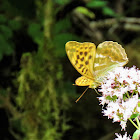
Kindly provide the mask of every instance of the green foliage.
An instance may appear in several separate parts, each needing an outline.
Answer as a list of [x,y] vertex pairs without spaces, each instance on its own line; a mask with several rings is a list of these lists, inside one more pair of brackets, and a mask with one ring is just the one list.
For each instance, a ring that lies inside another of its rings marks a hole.
[[138,101],[138,107],[140,107],[140,103]]
[[87,7],[92,8],[102,8],[106,6],[107,5],[107,1],[95,0],[93,0],[89,2],[86,4]]
[[33,0],[23,0],[25,1],[14,0],[10,1],[12,0],[6,0],[2,2],[2,8],[7,9],[9,10],[6,10],[10,12],[10,14],[12,14],[26,18],[32,18],[35,14],[35,1]]
[[139,113],[138,113],[131,115],[131,117],[129,118],[134,119],[140,115]]
[[0,16],[0,60],[2,59],[4,55],[11,55],[14,51],[14,43],[12,41],[13,36],[13,32],[19,29],[20,27],[20,23],[18,21],[14,20],[9,20],[5,17],[7,16],[1,15]]
[[11,45],[9,45],[11,44],[7,42],[6,38],[3,38],[5,37],[0,34],[0,61],[3,57],[3,55],[9,55],[13,53],[13,49]]
[[112,9],[108,7],[104,7],[103,9],[103,13],[104,15],[113,16],[111,17],[116,16],[116,14]]
[[112,96],[107,96],[106,99],[111,101],[115,101],[117,98],[117,96],[115,94],[114,96],[110,97]]
[[66,42],[72,40],[79,40],[79,37],[72,33],[73,32],[68,32],[72,26],[70,21],[70,17],[69,16],[55,23],[55,24],[53,28],[53,35],[54,51],[55,55],[59,57],[64,57],[65,55],[65,49],[64,47]]
[[4,15],[0,15],[0,22],[1,24],[5,24],[7,20],[7,19]]
[[37,43],[38,45],[42,45],[43,41],[43,35],[44,37],[43,32],[41,29],[42,28],[41,24],[35,23],[31,23],[30,25],[29,23],[28,30],[28,34],[32,37],[33,41]]
[[[65,18],[60,20],[56,22],[54,26],[54,31],[53,29],[54,33],[54,37],[55,35],[56,34],[61,34],[59,33],[64,32],[69,29],[70,29],[72,25],[71,26],[70,18],[68,17]],[[64,25],[65,25],[65,26],[64,27]]]
[[55,35],[55,37],[53,41],[54,41],[54,45],[56,46],[55,49],[55,55],[62,57],[66,56],[65,55],[65,48],[64,47],[66,42],[70,40],[78,40],[79,38],[75,35],[71,33],[63,33]]
[[[17,30],[19,33],[23,21],[26,21],[26,25],[27,29],[23,28],[25,31],[24,33],[32,38],[33,42],[37,44],[38,48],[37,52],[31,53],[24,53],[21,59],[21,69],[18,73],[17,79],[13,80],[18,90],[14,98],[14,103],[16,104],[16,108],[12,103],[9,103],[9,107],[12,115],[11,118],[12,118],[9,122],[10,124],[11,132],[15,138],[22,140],[47,140],[45,139],[54,140],[60,140],[62,137],[65,131],[71,127],[67,124],[67,120],[65,113],[69,106],[69,102],[65,89],[63,82],[63,76],[62,65],[60,62],[60,56],[65,54],[64,49],[64,45],[69,39],[73,40],[77,36],[73,36],[72,33],[67,34],[65,31],[70,29],[71,27],[70,21],[66,19],[53,23],[54,19],[53,15],[47,15],[45,19],[44,13],[45,9],[43,2],[37,3],[39,8],[38,11],[38,17],[36,17],[37,21],[29,20],[23,18],[26,14],[28,11],[29,5],[24,3],[23,7],[21,7],[20,2],[15,1],[8,3],[10,2],[5,1],[2,7],[9,7],[9,11],[13,11],[14,12],[10,14],[15,14],[16,16],[18,12],[20,16],[22,15],[23,17],[15,17],[10,18],[0,14],[0,60],[5,55],[11,55],[14,51],[14,43],[12,39],[14,38],[14,34]],[[53,6],[49,0],[46,2],[49,6],[48,12],[50,12]],[[45,36],[45,28],[47,28],[49,32],[46,32],[53,35],[51,36]],[[3,105],[7,99],[3,100],[4,99],[0,100],[0,105]],[[18,130],[18,132],[22,133],[22,138],[19,133],[14,133],[13,130]],[[1,95],[3,96],[3,93],[8,93],[1,90]],[[44,26],[45,20],[48,25]],[[60,50],[64,52],[59,53]],[[40,15],[44,15],[41,18]],[[52,25],[55,28],[51,28]],[[15,6],[16,8],[13,10]]]
[[[22,131],[24,132],[25,136],[24,140],[35,139],[47,140],[45,139],[55,140],[53,139],[59,140],[62,136],[63,133],[69,128],[66,124],[66,119],[64,114],[60,115],[62,110],[64,111],[63,106],[67,104],[65,101],[66,96],[64,96],[64,91],[61,89],[58,93],[57,88],[62,88],[58,84],[56,88],[55,85],[54,85],[56,77],[60,79],[59,70],[57,65],[53,65],[51,64],[56,63],[54,59],[50,59],[52,55],[49,55],[49,52],[45,51],[44,53],[41,51],[36,54],[32,55],[30,53],[24,54],[21,61],[22,69],[18,78],[19,86],[18,93],[19,93],[16,99],[17,103],[20,108],[24,110],[24,116],[21,120]],[[63,97],[61,100],[61,102],[59,102],[59,98],[63,93]],[[48,62],[50,63],[45,63]]]
[[107,5],[109,3],[107,1],[99,0],[92,0],[86,4],[87,7],[95,9],[101,9],[104,16],[105,15],[113,17],[117,16],[115,12]]
[[[65,47],[65,43],[70,40],[83,41],[98,41],[93,36],[103,36],[106,40],[112,37],[106,33],[106,29],[110,32],[118,32],[117,28],[119,25],[115,26],[110,23],[110,26],[100,27],[97,23],[97,28],[92,30],[90,23],[96,23],[96,20],[92,20],[96,16],[99,20],[108,16],[116,18],[118,16],[111,7],[115,8],[114,3],[110,3],[109,1],[97,0],[83,1],[86,3],[86,7],[71,5],[77,1],[65,0],[49,0],[45,1],[39,0],[27,0],[23,1],[15,0],[12,1],[8,0],[4,0],[0,6],[1,10],[0,19],[0,61],[4,55],[10,55],[15,54],[12,56],[21,55],[19,52],[15,52],[15,47],[22,52],[21,67],[18,67],[19,59],[14,59],[18,57],[13,57],[11,66],[6,64],[4,69],[6,76],[10,77],[7,81],[11,81],[10,85],[6,83],[4,88],[0,85],[0,107],[3,107],[9,114],[10,133],[18,140],[61,140],[67,130],[71,135],[64,139],[75,140],[79,139],[84,140],[93,138],[98,140],[102,131],[102,135],[109,132],[112,124],[107,123],[108,120],[102,122],[101,116],[100,115],[101,109],[98,105],[98,101],[95,94],[87,93],[76,105],[74,101],[84,91],[84,87],[80,91],[80,87],[72,86],[72,82],[78,77],[75,69],[71,65],[65,56],[66,56]],[[130,63],[139,65],[139,61],[140,57],[139,52],[139,38],[137,38],[137,44],[129,44],[127,47],[129,59]],[[24,41],[32,45],[31,48],[35,46],[31,44],[37,44],[38,49],[29,50],[33,52],[24,52],[25,47],[24,44],[19,45],[20,43],[21,35],[23,37],[21,42]],[[78,20],[74,13],[75,9],[77,13],[83,14],[80,24],[75,24]],[[135,9],[135,5],[132,5],[127,13],[130,13],[132,7],[134,15],[138,13]],[[72,11],[65,9],[69,4],[75,8]],[[119,38],[126,41],[126,34],[120,34]],[[60,18],[56,18],[57,14],[59,15],[59,10],[65,13]],[[116,100],[116,96],[110,97],[108,95],[107,100]],[[88,21],[85,27],[80,25],[86,22],[84,21]],[[71,125],[74,129],[71,129],[67,122],[68,120]],[[133,36],[128,36],[128,40],[133,38]],[[76,95],[76,89],[78,89],[79,95]],[[132,118],[136,118],[138,114],[135,114]],[[16,86],[11,84],[13,80]],[[11,89],[9,93],[7,86]],[[95,9],[100,15],[94,12]],[[120,32],[122,27],[120,25],[119,32]],[[123,15],[126,14],[124,9]],[[79,0],[77,3],[81,3]],[[70,99],[72,100],[70,104]]]
[[14,31],[19,30],[21,28],[21,24],[20,21],[16,20],[12,19],[14,20],[9,20],[8,24],[10,28]]
[[56,3],[60,5],[64,5],[68,3],[69,2],[71,1],[69,0],[54,0],[55,2]]
[[[44,140],[48,139],[51,140],[60,140],[62,137],[65,131],[69,129],[69,125],[66,124],[67,120],[65,116],[65,111],[68,107],[69,102],[66,96],[65,90],[64,89],[62,80],[63,76],[62,70],[62,66],[59,61],[59,57],[55,55],[56,51],[58,53],[56,48],[61,46],[58,45],[62,45],[64,50],[64,44],[60,44],[68,40],[71,36],[60,33],[64,30],[61,26],[65,21],[60,22],[56,25],[54,29],[55,38],[49,36],[45,36],[45,29],[47,29],[47,35],[53,34],[51,28],[53,25],[52,15],[48,15],[46,19],[44,17],[45,26],[43,31],[42,29],[43,27],[42,22],[35,23],[35,22],[29,24],[28,29],[28,33],[32,38],[34,42],[38,44],[38,51],[35,53],[27,53],[23,54],[21,61],[21,70],[19,74],[17,79],[18,83],[17,82],[18,88],[18,94],[16,97],[16,102],[19,108],[24,111],[23,117],[21,117],[20,122],[21,126],[21,130],[24,135],[24,140],[34,139],[37,140],[39,139]],[[50,5],[49,10],[52,8],[51,1],[46,2],[46,4]],[[68,28],[71,26],[69,25],[66,27]],[[57,41],[57,39],[59,33],[59,37]],[[61,41],[63,37],[63,41]],[[56,38],[56,42],[55,41]]]
[[139,140],[140,134],[140,130],[136,130],[134,133],[132,138],[134,139],[132,140]]
[[75,7],[75,11],[84,15],[90,18],[94,18],[95,16],[95,14],[93,12],[86,8],[81,6],[80,6],[76,8]]

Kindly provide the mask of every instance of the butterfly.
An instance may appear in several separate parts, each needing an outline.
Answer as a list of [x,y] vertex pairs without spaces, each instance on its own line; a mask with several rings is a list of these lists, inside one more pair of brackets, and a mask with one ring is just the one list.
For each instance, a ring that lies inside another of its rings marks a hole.
[[128,63],[127,53],[126,55],[125,50],[119,43],[111,41],[106,41],[98,45],[97,50],[94,43],[88,42],[81,43],[74,41],[70,41],[66,43],[65,48],[66,48],[66,52],[70,61],[75,68],[82,76],[76,79],[75,84],[78,86],[89,86],[89,88],[96,88],[102,83],[104,78],[108,73],[110,71],[111,71],[117,67],[123,66]]

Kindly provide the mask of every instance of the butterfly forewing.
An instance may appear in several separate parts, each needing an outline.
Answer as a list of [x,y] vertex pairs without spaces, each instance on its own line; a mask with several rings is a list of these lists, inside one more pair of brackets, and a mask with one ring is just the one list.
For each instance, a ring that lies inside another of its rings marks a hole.
[[107,71],[110,71],[115,68],[119,66],[121,66],[125,65],[128,61],[128,59],[124,49],[123,49],[121,45],[120,45],[116,42],[108,41],[106,41],[98,45],[95,58],[94,66],[94,70],[96,77],[96,79],[103,77],[109,72]]
[[69,41],[68,43],[67,41],[65,48],[66,46],[66,51],[69,58],[69,59],[78,72],[82,75],[93,80],[94,78],[93,68],[94,58],[95,60],[96,46],[95,47],[94,43],[85,42],[83,43],[79,43],[75,41]]

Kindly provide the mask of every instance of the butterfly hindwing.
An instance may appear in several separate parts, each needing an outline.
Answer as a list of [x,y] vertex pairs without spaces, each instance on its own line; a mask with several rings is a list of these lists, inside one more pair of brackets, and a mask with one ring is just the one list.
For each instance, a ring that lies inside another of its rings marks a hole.
[[68,43],[67,41],[65,48],[66,46],[66,51],[69,58],[69,59],[78,72],[82,75],[93,80],[94,78],[93,67],[95,56],[96,51],[96,47],[94,43],[85,42],[83,43],[79,43],[75,41],[69,41]]
[[123,47],[116,42],[108,41],[106,41],[98,45],[95,58],[94,66],[94,70],[96,77],[96,79],[100,77],[101,77],[105,76],[108,72],[117,67],[125,65],[128,61],[128,60],[127,56]]
[[84,76],[80,76],[82,77],[77,78],[75,82],[76,85],[79,86],[88,86],[92,85],[92,84],[94,81]]

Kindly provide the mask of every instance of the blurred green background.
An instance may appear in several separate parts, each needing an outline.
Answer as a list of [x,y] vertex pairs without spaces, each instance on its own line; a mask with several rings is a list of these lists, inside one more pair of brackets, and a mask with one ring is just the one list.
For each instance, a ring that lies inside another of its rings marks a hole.
[[[65,44],[67,41],[74,40],[81,42],[93,42],[97,45],[106,40],[118,41],[126,50],[129,60],[128,67],[135,65],[140,68],[140,19],[139,15],[140,11],[140,1],[138,0],[129,1],[123,0],[38,0],[26,0],[22,1],[18,0],[4,0],[0,2],[0,140],[94,140],[111,140],[115,137],[114,133],[120,131],[119,123],[114,123],[102,115],[98,100],[94,90],[89,89],[80,101],[77,103],[74,102],[87,87],[77,87],[72,85],[77,77],[81,75],[72,66],[66,55],[65,48]],[[128,123],[127,130],[131,135],[135,131],[132,125]]]

